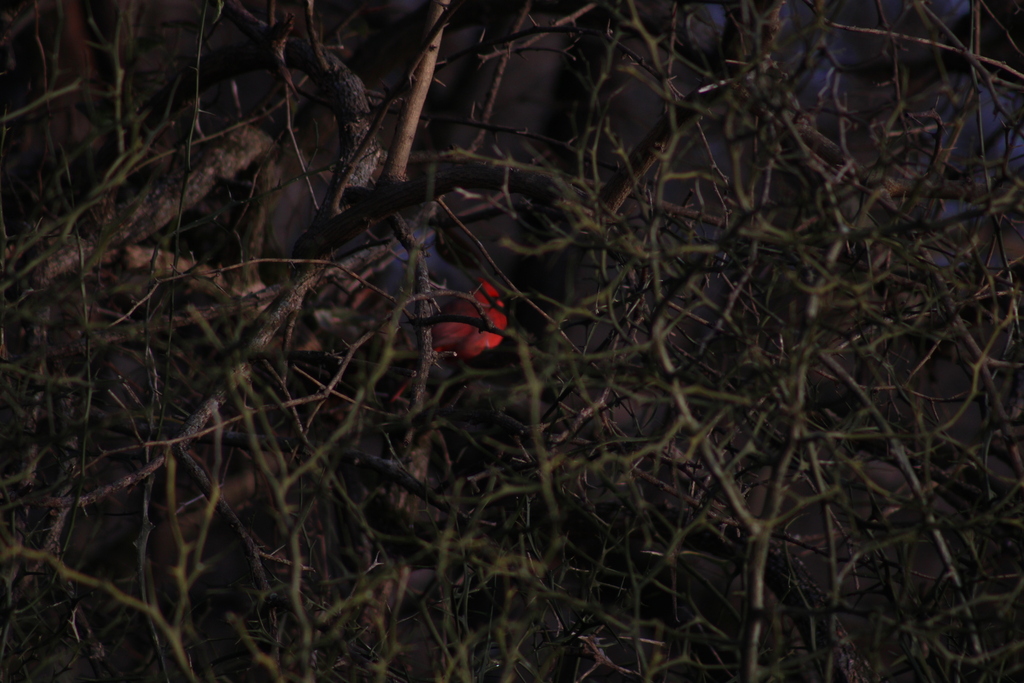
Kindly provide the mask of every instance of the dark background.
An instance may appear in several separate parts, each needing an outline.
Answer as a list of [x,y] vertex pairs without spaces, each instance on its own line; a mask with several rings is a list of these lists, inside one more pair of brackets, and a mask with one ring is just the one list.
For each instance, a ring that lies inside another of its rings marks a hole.
[[[1020,126],[1024,64],[1019,10],[1013,2],[453,2],[409,159],[393,177],[382,170],[426,44],[427,6],[417,2],[203,3],[6,2],[0,10],[0,291],[0,680],[677,681],[1005,681],[1021,677],[1022,398]],[[484,277],[498,288],[510,321],[500,346],[472,359],[434,358],[418,324]],[[435,180],[457,171],[462,179],[436,203]],[[324,225],[349,226],[342,237],[325,237]]]

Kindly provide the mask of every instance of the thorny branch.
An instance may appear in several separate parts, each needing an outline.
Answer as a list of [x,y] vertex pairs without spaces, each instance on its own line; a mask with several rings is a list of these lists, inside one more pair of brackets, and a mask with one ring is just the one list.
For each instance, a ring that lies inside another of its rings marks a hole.
[[[1015,85],[1020,59],[983,54],[1008,19],[999,8],[974,7],[961,26],[922,6],[882,31],[773,0],[733,5],[720,17],[705,6],[653,3],[437,3],[400,20],[305,3],[304,19],[282,14],[271,0],[263,20],[237,0],[223,3],[223,17],[246,37],[230,48],[209,48],[135,110],[120,76],[84,153],[47,161],[61,171],[33,189],[48,167],[0,133],[5,156],[28,172],[11,173],[7,162],[0,235],[5,415],[19,463],[0,472],[12,623],[0,651],[42,651],[31,634],[67,623],[86,632],[88,662],[110,678],[153,675],[146,664],[171,653],[183,679],[228,675],[211,665],[198,634],[227,623],[242,644],[233,661],[253,661],[275,679],[509,677],[579,680],[612,674],[643,679],[879,681],[907,666],[933,679],[1015,675],[1021,669],[1003,635],[1019,629],[1020,537],[1015,523],[1023,474],[1016,403],[1024,357],[1018,320],[1021,242]],[[325,198],[301,228],[290,271],[254,289],[221,279],[196,286],[202,271],[140,275],[115,266],[107,251],[144,241],[154,260],[210,250],[219,260],[244,260],[254,242],[222,228],[293,180],[319,184]],[[433,202],[468,242],[471,262],[503,284],[511,323],[500,346],[471,362],[432,371],[432,324],[498,332],[472,295],[481,317],[432,315],[434,297],[460,295],[431,235]],[[262,605],[209,614],[195,604],[203,584],[239,586],[229,561],[210,553],[213,506],[179,516],[163,509],[158,480],[180,464],[192,486],[215,504],[216,515],[239,541]],[[92,595],[72,595],[82,620],[52,611],[69,601],[41,579],[50,571],[147,620],[156,651],[130,671],[116,671]],[[201,156],[188,174],[169,157],[153,184],[127,170],[116,183],[89,186],[90,169],[145,169],[189,105],[205,130]],[[937,84],[855,82],[858,73],[903,72],[901,53],[867,55],[861,65],[841,61],[856,49],[837,35],[934,49]],[[263,131],[316,129],[301,171],[255,189],[238,175],[257,160],[268,159],[273,138]],[[138,538],[140,599],[88,575],[90,546]],[[367,99],[364,83],[346,65],[382,26],[409,39],[401,61],[381,58],[382,95]],[[576,89],[570,113],[550,103],[544,117],[509,121],[503,111],[546,96],[539,56],[554,55],[559,77],[551,91]],[[347,259],[342,275],[323,277],[337,251],[383,222],[394,236]],[[106,533],[146,481],[142,531]],[[234,78],[275,79],[264,103],[245,112]],[[173,540],[178,556],[146,574],[186,516],[200,531]],[[399,379],[415,379],[411,403],[382,399]],[[34,107],[49,122],[62,96],[60,82]],[[23,28],[0,26],[0,43],[16,47]],[[220,487],[250,479],[251,502]],[[260,607],[292,611],[262,629]],[[476,156],[485,130],[494,133],[494,157]],[[245,185],[250,199],[225,201],[217,192]],[[301,105],[285,124],[274,98]],[[226,116],[211,93],[236,93]],[[24,115],[2,121],[33,131]],[[3,16],[26,21],[24,3]],[[384,164],[377,138],[391,134]]]

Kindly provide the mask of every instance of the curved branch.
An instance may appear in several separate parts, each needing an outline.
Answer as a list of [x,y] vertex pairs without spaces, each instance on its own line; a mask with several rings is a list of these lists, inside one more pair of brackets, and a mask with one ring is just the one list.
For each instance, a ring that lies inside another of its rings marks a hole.
[[316,259],[324,257],[369,228],[373,224],[405,208],[433,200],[458,188],[469,190],[505,190],[510,193],[517,193],[545,203],[553,203],[563,197],[565,185],[550,176],[535,172],[476,164],[470,164],[446,169],[415,180],[379,188],[347,210],[321,224],[310,229],[299,238],[293,249],[293,259]]

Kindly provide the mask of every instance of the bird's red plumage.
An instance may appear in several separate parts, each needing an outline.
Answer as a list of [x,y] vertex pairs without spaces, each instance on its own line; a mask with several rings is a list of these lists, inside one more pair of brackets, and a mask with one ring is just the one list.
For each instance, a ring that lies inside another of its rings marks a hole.
[[[440,352],[454,352],[457,358],[465,360],[478,356],[485,350],[497,347],[501,342],[502,336],[462,323],[447,322],[435,325],[432,329],[434,351]],[[507,325],[507,316],[500,310],[505,306],[499,298],[497,290],[489,283],[481,278],[482,289],[477,290],[474,296],[481,304],[490,322],[499,330],[504,330]],[[480,317],[479,309],[469,301],[459,298],[451,301],[440,309],[443,314],[459,315],[476,318]]]

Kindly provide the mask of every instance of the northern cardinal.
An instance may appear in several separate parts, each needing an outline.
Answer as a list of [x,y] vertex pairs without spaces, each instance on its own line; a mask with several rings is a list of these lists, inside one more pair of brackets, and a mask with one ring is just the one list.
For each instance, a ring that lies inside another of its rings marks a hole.
[[[501,342],[501,336],[464,323],[454,322],[442,322],[431,327],[434,352],[453,352],[456,360],[470,360],[487,350],[497,347]],[[481,305],[491,323],[499,330],[504,330],[507,325],[507,316],[501,311],[504,307],[497,290],[483,278],[479,278],[482,288],[475,292],[474,297]],[[465,299],[457,298],[442,306],[440,314],[467,316],[480,319],[480,311],[475,305]],[[394,402],[403,394],[411,380],[406,380],[392,396],[390,401]]]
[[[433,347],[436,352],[454,352],[456,359],[467,360],[476,357],[486,350],[497,347],[502,342],[502,336],[460,322],[444,322],[433,326],[432,331]],[[474,297],[480,303],[488,318],[495,328],[503,331],[507,325],[507,317],[502,311],[504,304],[498,297],[500,293],[485,279],[479,278],[482,288],[475,292]],[[441,308],[441,314],[458,315],[476,318],[480,317],[479,309],[473,303],[458,297]]]

